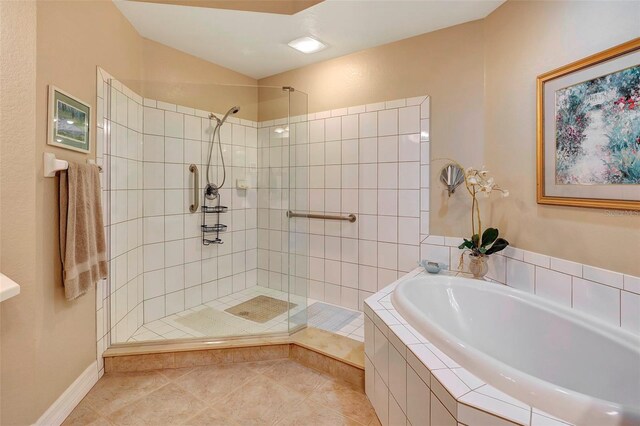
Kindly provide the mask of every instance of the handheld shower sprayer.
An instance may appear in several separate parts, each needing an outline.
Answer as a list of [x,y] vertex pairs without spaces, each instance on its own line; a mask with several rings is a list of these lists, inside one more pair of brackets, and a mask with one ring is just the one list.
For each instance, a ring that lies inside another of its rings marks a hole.
[[[206,174],[207,184],[205,188],[205,197],[210,200],[216,199],[219,189],[223,188],[226,178],[226,170],[220,136],[221,128],[222,126],[230,115],[234,115],[239,112],[240,108],[239,106],[234,106],[226,112],[222,119],[219,118],[212,113],[208,116],[210,120],[215,120],[216,124],[212,134],[208,158],[206,170]],[[213,150],[213,147],[216,141],[216,133],[217,135],[218,144],[223,174],[221,184],[216,184],[211,182],[210,170]]]
[[241,107],[235,106],[231,108],[225,113],[225,114],[222,119],[219,119],[215,114],[211,113],[210,112],[209,118],[211,119],[215,119],[219,125],[222,125],[227,119],[229,115],[234,115],[239,112],[240,108]]

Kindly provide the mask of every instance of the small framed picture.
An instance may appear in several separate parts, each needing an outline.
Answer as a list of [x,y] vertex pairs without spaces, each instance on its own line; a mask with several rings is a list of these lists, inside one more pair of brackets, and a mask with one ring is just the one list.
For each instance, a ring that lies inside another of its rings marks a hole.
[[540,76],[537,80],[537,202],[541,204],[613,209],[640,210],[640,37]]
[[49,88],[48,121],[48,144],[50,145],[86,153],[90,153],[91,127],[91,109],[90,105],[67,93],[50,84]]

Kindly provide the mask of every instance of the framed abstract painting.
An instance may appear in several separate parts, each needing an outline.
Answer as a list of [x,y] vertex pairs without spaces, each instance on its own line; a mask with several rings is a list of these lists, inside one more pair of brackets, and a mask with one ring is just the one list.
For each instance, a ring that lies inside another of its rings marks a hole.
[[537,201],[541,204],[547,204],[611,209],[640,210],[640,38],[628,42],[539,76],[537,80]]

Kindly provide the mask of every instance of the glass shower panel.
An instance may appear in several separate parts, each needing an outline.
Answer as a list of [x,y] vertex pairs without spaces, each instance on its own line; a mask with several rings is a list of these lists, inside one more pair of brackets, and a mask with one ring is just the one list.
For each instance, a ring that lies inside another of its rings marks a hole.
[[[237,337],[289,332],[305,326],[306,294],[304,244],[294,238],[286,215],[298,190],[309,186],[294,179],[291,169],[298,161],[290,136],[306,123],[306,95],[272,87],[204,85],[112,80],[106,83],[104,164],[108,178],[108,215],[106,219],[111,250],[108,292],[110,342],[116,344],[163,340]],[[290,109],[296,112],[296,124],[290,120]]]
[[[290,100],[294,92],[287,88],[277,87],[261,87],[259,93],[260,128],[258,135],[258,161],[259,165],[258,188],[258,285],[267,288],[269,292],[280,297],[286,295],[288,309],[284,324],[279,324],[278,332],[289,332],[306,325],[306,297],[296,297],[294,290],[295,281],[291,274],[295,267],[295,260],[292,256],[291,221],[287,216],[292,204],[291,192],[294,187],[292,183],[292,166],[294,162],[292,146],[292,129],[290,119]],[[294,327],[291,322],[297,322]]]
[[[289,146],[288,150],[289,162],[289,210],[296,212],[309,212],[309,171],[308,126],[308,97],[306,93],[294,89],[289,91]],[[290,316],[289,323],[290,333],[306,327],[307,323],[307,309],[309,282],[309,220],[305,218],[294,217],[288,219],[289,259],[289,294],[293,303],[304,304],[305,309],[296,314]]]

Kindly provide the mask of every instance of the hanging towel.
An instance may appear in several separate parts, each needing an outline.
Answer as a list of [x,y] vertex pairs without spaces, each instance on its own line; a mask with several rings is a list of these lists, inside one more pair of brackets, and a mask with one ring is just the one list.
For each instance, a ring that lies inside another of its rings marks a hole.
[[74,164],[70,162],[67,171],[60,172],[60,245],[63,268],[63,279],[66,299],[72,300],[86,293],[90,286],[107,277],[107,260],[105,236],[102,213],[99,168],[95,165]]

